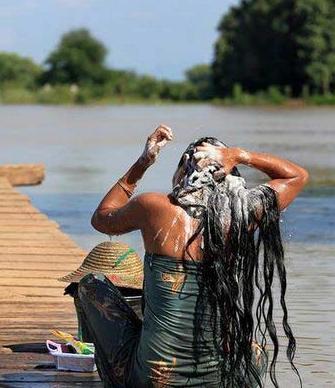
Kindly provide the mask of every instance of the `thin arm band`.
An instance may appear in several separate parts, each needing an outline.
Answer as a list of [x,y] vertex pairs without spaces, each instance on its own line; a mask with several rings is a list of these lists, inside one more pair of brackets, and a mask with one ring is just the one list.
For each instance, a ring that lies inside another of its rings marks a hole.
[[134,193],[134,191],[136,187],[136,184],[133,189],[130,189],[122,180],[122,178],[120,179],[116,182],[124,191],[127,195],[129,199]]

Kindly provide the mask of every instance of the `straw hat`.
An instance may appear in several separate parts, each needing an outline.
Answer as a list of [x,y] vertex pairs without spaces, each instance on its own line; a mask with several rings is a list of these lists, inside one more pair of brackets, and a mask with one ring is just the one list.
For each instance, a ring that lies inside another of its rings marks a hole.
[[143,277],[143,265],[141,260],[137,253],[125,243],[117,242],[105,241],[93,248],[83,261],[79,268],[65,276],[58,279],[58,280],[66,282],[79,282],[81,278],[90,273],[96,274],[101,273],[108,277],[113,282],[114,286],[141,289],[142,289]]

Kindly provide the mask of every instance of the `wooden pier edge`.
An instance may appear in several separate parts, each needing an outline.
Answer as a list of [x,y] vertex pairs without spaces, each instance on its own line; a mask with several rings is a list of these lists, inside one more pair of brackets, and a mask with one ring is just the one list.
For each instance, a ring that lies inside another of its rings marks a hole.
[[[51,356],[43,352],[45,340],[52,337],[49,330],[56,328],[75,334],[77,329],[76,315],[71,297],[63,296],[63,290],[67,283],[58,282],[57,278],[77,268],[85,256],[85,252],[72,240],[60,230],[59,225],[44,215],[32,205],[29,198],[14,189],[9,179],[1,174],[0,168],[0,354],[0,387],[52,387],[57,382],[57,387],[90,386],[101,386],[100,380],[96,373],[84,374],[60,372],[52,368],[53,360]],[[15,184],[25,181],[12,179]]]
[[45,175],[45,167],[43,163],[35,164],[12,164],[0,165],[0,177],[6,178],[12,186],[37,185],[41,183],[44,179]]

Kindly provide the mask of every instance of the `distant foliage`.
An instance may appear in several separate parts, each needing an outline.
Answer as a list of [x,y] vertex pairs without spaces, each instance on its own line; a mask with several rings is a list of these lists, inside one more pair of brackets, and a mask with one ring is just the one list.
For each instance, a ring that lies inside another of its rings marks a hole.
[[214,91],[212,79],[212,71],[211,67],[207,64],[199,64],[191,68],[186,71],[186,78],[190,84],[194,87],[195,93],[195,98],[201,100],[208,100],[214,97]]
[[212,64],[197,64],[185,72],[185,80],[177,81],[156,78],[150,75],[138,74],[131,70],[110,69],[106,64],[107,48],[85,28],[75,29],[64,34],[56,47],[47,57],[42,66],[35,63],[30,59],[11,53],[0,52],[0,103],[86,104],[91,102],[110,103],[171,101],[175,102],[210,101],[217,103],[244,105],[284,104],[296,97],[301,97],[303,103],[318,104],[335,104],[335,0],[240,0],[239,4],[232,8],[223,16],[218,28],[219,36],[215,44],[214,57]]
[[73,84],[102,83],[106,81],[107,70],[104,65],[105,57],[106,59],[107,50],[103,44],[92,36],[87,29],[77,29],[69,32],[63,35],[59,44],[55,50],[49,55],[46,61],[47,69],[43,75],[42,80],[44,83],[57,84]]
[[266,90],[272,85],[279,87],[284,91],[289,87],[293,96],[300,96],[306,86],[314,93],[326,93],[335,88],[335,2],[330,0],[244,0],[236,6],[231,8],[228,13],[223,16],[218,28],[220,35],[215,45],[215,58],[213,64],[213,76],[216,94],[220,96],[231,95],[235,84],[239,84],[248,92],[254,93],[260,90]]
[[42,71],[41,67],[36,64],[29,58],[22,57],[16,54],[12,53],[0,52],[0,87],[10,86],[15,87],[19,86],[23,88],[33,89],[36,85],[36,80]]
[[[184,82],[178,82],[159,80],[149,75],[139,75],[133,71],[110,69],[105,66],[107,51],[104,45],[95,38],[85,29],[77,29],[64,34],[55,50],[50,54],[45,62],[46,68],[40,79],[41,85],[51,85],[52,87],[41,91],[38,98],[39,102],[50,103],[57,103],[63,99],[67,102],[85,103],[94,100],[102,100],[110,98],[122,99],[146,99],[150,100],[165,99],[176,101],[195,100],[206,94],[204,82],[194,79]],[[74,93],[67,88],[58,87],[61,85],[77,85],[79,90]],[[206,76],[208,76],[208,68]]]

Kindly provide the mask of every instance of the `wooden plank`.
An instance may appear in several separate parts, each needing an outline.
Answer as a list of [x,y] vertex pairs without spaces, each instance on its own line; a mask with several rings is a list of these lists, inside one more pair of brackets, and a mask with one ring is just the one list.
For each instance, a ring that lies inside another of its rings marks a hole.
[[[66,325],[62,322],[69,320],[72,322],[76,322],[76,314],[73,303],[65,303],[65,307],[62,312],[59,309],[55,310],[45,310],[43,311],[35,310],[31,316],[37,319],[30,318],[30,321],[38,322],[39,319],[47,321],[55,320],[60,327],[64,327]],[[22,319],[27,319],[27,310],[23,310],[18,312],[18,317],[13,317],[12,311],[6,311],[6,315],[2,319],[5,321],[1,321],[0,327],[6,326],[6,320],[15,319],[15,318]],[[0,335],[3,334],[1,330]],[[8,325],[7,328],[8,330]]]
[[63,295],[63,289],[58,285],[51,284],[53,285],[40,285],[32,283],[29,285],[22,285],[22,286],[18,284],[14,285],[10,284],[2,284],[1,289],[4,295],[7,293],[13,295],[17,294],[23,296],[35,296],[41,298],[51,296],[59,297]]
[[1,202],[5,202],[22,203],[30,204],[31,202],[31,200],[29,196],[15,192],[11,192],[11,194],[7,193],[8,194],[2,193],[0,193],[0,196]]
[[[3,362],[0,365],[0,369],[7,369],[15,363],[22,368],[30,367],[33,363],[36,364],[43,362],[48,362],[53,363],[53,356],[47,353],[33,353],[25,352],[24,354],[20,353],[7,352],[0,352],[0,355]],[[10,347],[6,349],[10,351]]]
[[41,319],[43,320],[58,319],[60,318],[65,320],[68,319],[73,319],[75,316],[75,310],[72,297],[68,296],[64,296],[64,302],[55,304],[51,306],[45,303],[41,306],[46,308],[44,309],[39,309],[29,316],[27,316],[27,311],[31,310],[29,304],[23,304],[23,309],[14,313],[9,306],[3,309],[4,314],[1,315],[0,319],[1,325],[5,324],[8,319],[15,319],[36,320]]
[[26,287],[38,288],[42,287],[45,288],[61,288],[61,285],[59,281],[56,277],[43,278],[43,277],[36,278],[32,277],[18,278],[5,278],[1,277],[0,280],[0,287],[11,287],[14,289],[18,289],[20,290]]
[[10,329],[5,324],[0,326],[1,333],[0,338],[4,338],[7,336],[15,334],[16,335],[26,336],[27,334],[31,335],[38,334],[39,332],[43,333],[44,340],[54,336],[50,332],[50,330],[59,328],[60,329],[65,328],[70,332],[76,334],[78,329],[77,324],[77,320],[74,312],[72,317],[68,312],[67,315],[67,319],[61,319],[60,317],[52,319],[51,315],[48,321],[30,320],[25,323],[21,321],[9,320],[8,323],[10,325]]
[[82,250],[78,247],[72,248],[63,247],[58,245],[55,240],[55,243],[45,247],[37,247],[39,248],[31,247],[20,246],[12,247],[1,247],[0,251],[0,255],[11,254],[27,254],[46,255],[50,254],[59,255],[66,255],[81,254]]
[[[30,279],[31,281],[34,279],[56,279],[61,276],[63,275],[63,271],[51,268],[42,270],[39,267],[37,270],[33,271],[29,271],[29,273],[17,269],[11,270],[6,270],[2,269],[0,273],[0,279],[4,279],[8,278],[13,279],[15,278],[17,282],[19,278],[20,279]],[[73,265],[76,266],[75,262]]]
[[14,188],[10,187],[1,187],[0,185],[0,194],[4,194],[8,193],[9,194],[16,193],[20,194],[19,193],[12,189]]
[[34,233],[43,232],[52,232],[56,230],[54,229],[59,227],[56,223],[56,225],[49,224],[43,225],[39,225],[33,224],[31,225],[0,225],[0,233],[5,232],[14,233],[14,232],[18,234],[19,235],[28,232],[36,232]]
[[[60,305],[68,302],[69,303],[67,298],[63,294],[63,290],[60,290],[59,295],[55,296],[48,296],[44,295],[31,296],[15,295],[15,300],[11,297],[9,298],[4,291],[0,296],[0,306],[7,305],[9,299],[11,302],[12,308],[21,311],[25,305],[28,306],[31,311],[39,311],[39,306],[46,305],[50,310],[50,306],[55,305]],[[7,289],[7,294],[10,294],[8,291]],[[64,283],[65,288],[66,283]],[[13,293],[10,295],[13,296]]]
[[[5,201],[23,200],[26,201],[31,202],[31,200],[29,196],[25,194],[23,194],[17,191],[12,190],[10,191],[9,192],[7,188],[3,193],[0,188],[0,198]],[[7,193],[6,191],[7,189]]]
[[52,268],[54,270],[64,271],[64,275],[69,272],[75,269],[79,266],[81,260],[68,262],[61,254],[59,258],[62,258],[61,262],[55,261],[48,261],[48,260],[36,262],[29,263],[21,262],[8,262],[1,265],[0,270],[11,270],[30,271],[34,272],[36,270],[48,270]]
[[[40,213],[37,209],[32,206],[26,204],[26,205],[21,207],[17,206],[12,206],[0,207],[2,215],[3,214],[36,214]],[[51,221],[49,222],[53,222],[55,221]]]
[[[42,343],[43,342],[47,339],[52,337],[50,330],[58,327],[54,326],[49,327],[51,326],[50,325],[47,327],[33,327],[28,329],[30,330],[25,330],[24,328],[18,329],[13,328],[13,331],[4,332],[2,331],[0,335],[0,339],[11,338],[12,338],[14,333],[17,338],[22,338],[26,337],[30,339],[26,341],[28,342],[32,342],[38,340],[39,337]],[[68,332],[75,334],[76,334],[77,330],[77,328],[73,325],[68,327],[67,328]],[[62,326],[58,326],[59,328],[63,328],[64,326],[60,325]],[[8,341],[7,344],[9,343]]]
[[[26,298],[24,303],[21,303],[20,309],[13,310],[13,307],[4,301],[0,305],[3,313],[0,318],[13,317],[17,317],[21,316],[21,314],[27,318],[27,312],[31,311],[35,314],[30,314],[30,318],[33,317],[48,316],[52,313],[56,316],[61,316],[62,314],[70,312],[70,316],[74,315],[75,310],[73,302],[73,298],[68,295],[63,296],[63,292],[57,299],[53,298],[53,303],[50,303],[49,297],[43,298],[39,298],[39,305],[35,302],[38,300],[31,301],[32,298]],[[13,300],[13,304],[18,304],[21,302]]]
[[56,277],[48,277],[50,278],[38,277],[30,277],[21,278],[17,277],[13,278],[8,278],[0,277],[0,287],[12,287],[12,290],[19,289],[30,289],[31,287],[36,288],[55,288],[60,289],[61,287],[60,283]]
[[47,219],[35,219],[30,217],[30,215],[33,215],[37,213],[26,213],[27,216],[26,219],[12,219],[9,213],[8,216],[7,220],[4,219],[0,220],[0,227],[16,227],[31,226],[36,228],[37,227],[58,227],[58,225],[55,221],[51,221]]
[[30,326],[36,327],[36,325],[43,324],[48,329],[53,328],[56,324],[57,326],[62,318],[63,325],[70,326],[70,325],[74,327],[75,331],[77,330],[76,324],[77,324],[75,312],[70,315],[68,311],[65,318],[63,312],[63,316],[59,313],[57,314],[52,311],[50,314],[38,315],[35,319],[22,316],[23,317],[8,317],[0,318],[0,322],[1,334],[5,330],[9,330],[7,325],[11,325],[10,329],[15,327],[22,328],[27,328]]
[[31,202],[31,201],[30,197],[24,194],[18,193],[20,192],[6,190],[6,191],[1,190],[1,187],[0,190],[0,201],[6,200],[4,201],[10,201],[21,200],[21,199],[26,201]]
[[6,177],[8,181],[12,186],[25,185],[35,185],[39,184],[43,181],[45,174],[45,168],[44,164],[9,164],[5,165],[0,165],[0,176]]
[[[22,207],[27,209],[28,211],[29,209],[39,212],[39,210],[35,207],[33,206],[31,202],[24,201],[18,200],[20,201],[14,201],[15,203],[11,205],[0,207],[1,211],[1,213],[11,210],[12,210],[12,212],[18,211],[22,211]],[[22,206],[23,205],[25,206]]]
[[29,388],[49,388],[54,387],[61,388],[86,387],[104,387],[95,371],[95,373],[73,373],[68,372],[67,374],[61,372],[54,369],[52,371],[43,369],[40,371],[33,370],[29,372],[25,371],[20,373],[10,373],[14,371],[8,369],[3,369],[0,376],[1,388],[18,388],[22,387]]
[[[24,303],[21,303],[22,298],[19,300],[12,300],[9,305],[8,300],[4,300],[0,301],[0,305],[3,311],[9,311],[10,313],[14,313],[15,309],[19,312],[32,311],[35,313],[47,311],[54,309],[54,311],[67,311],[70,307],[71,311],[74,308],[72,299],[68,295],[64,296],[63,293],[57,298],[43,297],[30,297],[24,298]],[[16,308],[16,305],[20,305],[20,308]],[[12,308],[15,304],[14,309]]]
[[9,199],[5,200],[1,198],[0,199],[0,208],[7,208],[5,207],[11,208],[11,207],[15,208],[20,207],[18,208],[30,206],[29,205],[31,204],[30,200],[29,200],[22,198],[15,200],[11,200]]
[[[16,382],[10,381],[12,382],[3,383],[2,388],[56,388],[54,387],[61,388],[68,388],[79,387],[79,388],[83,387],[102,388],[104,383],[96,381],[90,381],[85,380],[84,382],[78,381],[78,377],[73,376],[71,380],[67,382],[62,382],[57,378],[53,378],[53,380],[46,381],[40,382],[33,382],[32,384],[28,382]],[[26,381],[26,376],[25,378],[27,372],[20,371],[19,377],[20,381]],[[5,371],[10,374],[12,371]],[[17,369],[16,372],[17,374]]]
[[[27,254],[10,254],[8,255],[0,255],[0,265],[4,270],[8,263],[26,263],[28,266],[30,262],[38,264],[43,263],[57,264],[57,263],[61,264],[65,262],[65,263],[70,265],[75,264],[81,262],[85,255],[83,254],[77,254],[68,256],[65,258],[64,256],[60,255],[51,254],[44,257],[36,256],[36,254],[31,255]],[[14,264],[14,267],[9,269],[16,269]],[[57,268],[52,268],[55,269]]]
[[[46,215],[39,213],[41,212],[22,213],[18,212],[20,213],[14,213],[10,214],[10,219],[13,220],[21,220],[23,221],[27,219],[27,218],[31,220],[46,220],[50,221]],[[0,221],[3,221],[8,220],[9,216],[7,212],[7,214],[4,214],[0,212]]]
[[41,314],[35,315],[28,317],[26,315],[17,316],[19,315],[13,316],[8,316],[6,313],[6,317],[0,316],[0,327],[8,327],[7,323],[8,324],[14,323],[15,325],[24,324],[30,325],[31,324],[35,324],[36,322],[47,323],[52,323],[56,322],[59,323],[59,319],[62,318],[63,323],[68,322],[73,325],[75,315],[71,316],[66,315],[65,317],[63,312],[56,312],[52,310],[47,313],[45,311]]
[[[58,229],[46,230],[42,232],[27,231],[22,235],[20,237],[21,239],[28,240],[41,240],[50,238],[54,238],[72,241],[74,241],[66,235],[65,235],[57,228]],[[0,240],[12,239],[18,237],[18,233],[17,233],[13,231],[5,232],[0,233]]]
[[[78,250],[78,248],[76,244],[72,241],[68,239],[64,239],[58,237],[57,239],[53,238],[34,240],[29,239],[29,240],[24,239],[20,240],[20,246],[22,247],[37,248],[50,248],[50,245],[51,247],[56,240],[57,242],[58,247],[75,249]],[[1,239],[0,237],[0,247],[17,247],[18,243],[17,239],[20,237],[17,235],[15,240],[14,241],[10,239]]]
[[15,241],[18,239],[23,242],[23,241],[27,243],[30,242],[31,244],[40,243],[50,243],[56,240],[63,243],[67,243],[76,246],[73,240],[72,240],[66,236],[62,235],[58,235],[58,234],[54,232],[50,232],[30,233],[28,232],[22,235],[13,232],[9,233],[4,232],[0,234],[0,246],[9,245],[15,245]]
[[[28,321],[26,316],[22,315],[22,316],[13,317],[9,315],[1,318],[0,325],[1,331],[0,336],[3,332],[2,328],[8,329],[8,325],[16,324],[20,326],[22,324],[24,328],[24,323],[30,324],[47,323],[51,324],[52,322],[53,328],[61,322],[62,322],[62,327],[77,324],[77,319],[75,311],[72,305],[72,309],[68,308],[61,312],[52,310],[53,311],[45,311],[42,315],[37,312],[33,315],[34,319],[30,318]],[[75,327],[75,331],[78,329]]]

